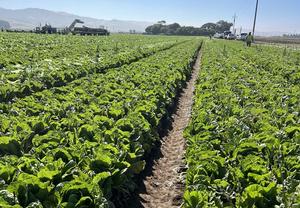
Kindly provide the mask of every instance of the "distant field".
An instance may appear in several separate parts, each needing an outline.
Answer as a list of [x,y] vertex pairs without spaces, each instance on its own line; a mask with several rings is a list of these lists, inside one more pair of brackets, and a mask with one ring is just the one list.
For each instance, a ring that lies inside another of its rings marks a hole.
[[281,44],[300,44],[300,38],[295,38],[279,37],[256,37],[256,41],[268,43]]

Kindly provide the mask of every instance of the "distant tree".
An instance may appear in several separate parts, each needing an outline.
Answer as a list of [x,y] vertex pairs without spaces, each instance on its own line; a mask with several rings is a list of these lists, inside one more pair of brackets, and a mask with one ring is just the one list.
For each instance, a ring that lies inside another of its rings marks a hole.
[[2,20],[0,20],[0,28],[3,29],[10,29],[10,25],[9,22]]
[[216,32],[221,33],[225,31],[229,31],[230,29],[233,25],[232,23],[227,22],[223,20],[221,20],[216,23],[217,27],[216,28]]
[[203,25],[202,24],[201,29],[206,30],[216,30],[217,26],[217,24],[213,23],[207,23]]
[[178,23],[172,23],[174,24],[167,25],[166,28],[166,34],[171,35],[175,35],[176,34],[176,30],[181,27]]
[[190,31],[189,32],[190,28],[184,26],[182,27],[181,27],[176,30],[176,34],[179,35],[187,35],[191,32]]
[[232,23],[229,23],[225,21],[222,20],[216,23],[208,23],[204,24],[201,28],[197,28],[189,26],[180,26],[180,24],[176,23],[171,24],[167,25],[163,24],[162,25],[163,21],[159,21],[159,22],[153,25],[146,28],[146,33],[151,34],[158,35],[156,34],[174,35],[201,36],[199,35],[206,36],[213,35],[218,32],[220,33],[231,29]]
[[292,38],[300,38],[300,34],[283,34],[283,37]]
[[164,20],[160,20],[162,21],[158,21],[157,24],[166,24],[166,21]]
[[164,27],[160,24],[154,24],[154,25],[147,27],[146,30],[147,33],[157,35],[157,34],[161,34],[161,28]]
[[176,31],[176,35],[180,35],[193,36],[202,35],[201,33],[201,29],[199,28],[197,28],[189,26],[185,26],[178,28]]
[[151,34],[152,34],[152,31],[153,25],[149,26],[145,29],[145,31],[146,33]]
[[181,27],[180,24],[176,23],[175,23],[168,25],[167,28],[172,30],[176,30]]

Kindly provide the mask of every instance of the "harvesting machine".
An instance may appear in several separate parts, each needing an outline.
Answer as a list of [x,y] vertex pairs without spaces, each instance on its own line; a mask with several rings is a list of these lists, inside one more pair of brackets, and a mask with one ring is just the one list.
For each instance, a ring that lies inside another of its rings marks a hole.
[[78,24],[84,24],[84,22],[78,19],[75,19],[70,26],[63,29],[60,29],[53,27],[49,24],[45,24],[45,26],[41,26],[37,27],[36,28],[34,31],[35,33],[44,34],[62,34],[67,35],[65,34],[82,35],[106,35],[106,36],[110,35],[109,31],[103,28],[92,28],[84,26],[80,27],[75,27],[77,23]]
[[76,23],[83,24],[84,22],[78,19],[75,19],[71,25],[67,28],[66,27],[66,32],[67,34],[72,33],[74,35],[78,35],[76,34],[83,35],[106,35],[106,36],[110,34],[108,31],[108,30],[101,28],[92,28],[84,26],[80,27],[75,27]]

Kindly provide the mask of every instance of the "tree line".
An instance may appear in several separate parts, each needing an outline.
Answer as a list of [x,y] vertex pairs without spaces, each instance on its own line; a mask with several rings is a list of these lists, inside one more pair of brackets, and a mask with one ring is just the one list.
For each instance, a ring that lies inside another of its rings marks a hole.
[[1,30],[6,29],[10,29],[10,25],[9,22],[2,20],[0,20],[0,29],[3,29]]
[[233,24],[223,20],[221,20],[216,23],[207,23],[203,25],[199,28],[191,26],[181,26],[180,24],[176,23],[171,24],[167,25],[165,21],[160,21],[155,24],[148,27],[145,30],[147,34],[158,35],[160,34],[165,35],[176,35],[197,36],[206,36],[213,35],[216,33],[223,33],[224,31],[228,31],[233,25]]
[[300,34],[284,34],[283,37],[292,38],[300,38]]

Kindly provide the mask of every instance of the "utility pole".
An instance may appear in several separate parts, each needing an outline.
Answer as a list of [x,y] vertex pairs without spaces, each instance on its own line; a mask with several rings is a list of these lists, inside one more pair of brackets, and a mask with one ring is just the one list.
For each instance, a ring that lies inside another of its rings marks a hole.
[[258,6],[259,0],[256,1],[256,6],[254,20],[253,29],[252,33],[254,34],[252,34],[254,37],[255,32],[256,22],[257,16]]
[[234,22],[233,26],[233,30],[234,36],[236,33],[235,25],[236,23],[236,19],[237,17],[236,12],[233,17]]

